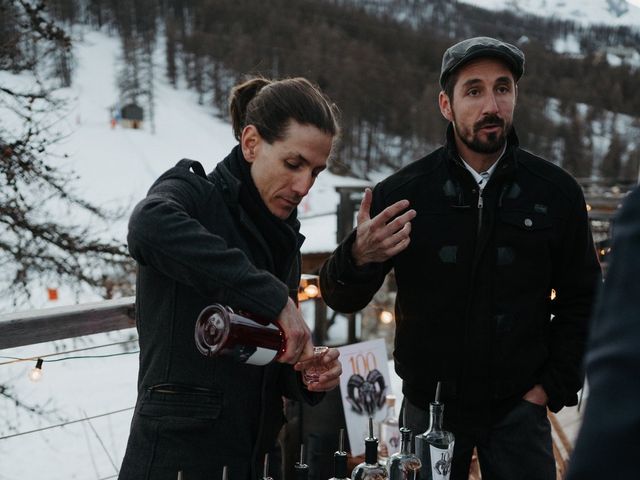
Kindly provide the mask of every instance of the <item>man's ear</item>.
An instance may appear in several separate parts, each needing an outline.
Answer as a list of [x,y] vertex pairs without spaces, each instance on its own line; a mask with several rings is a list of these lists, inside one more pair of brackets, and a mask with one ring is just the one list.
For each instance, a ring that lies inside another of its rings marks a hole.
[[448,121],[452,122],[453,120],[452,106],[448,95],[442,90],[439,94],[439,106],[441,113]]
[[241,136],[240,142],[244,158],[250,163],[254,161],[256,157],[256,149],[259,145],[262,139],[256,127],[250,124],[244,127]]

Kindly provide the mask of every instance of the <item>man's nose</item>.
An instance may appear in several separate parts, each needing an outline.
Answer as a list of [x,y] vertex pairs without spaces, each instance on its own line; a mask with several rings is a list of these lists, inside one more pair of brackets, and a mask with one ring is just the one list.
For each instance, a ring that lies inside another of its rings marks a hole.
[[483,107],[483,113],[487,114],[492,113],[496,113],[500,110],[499,109],[496,97],[493,93],[491,93],[486,96],[485,101]]
[[301,198],[307,195],[312,186],[314,182],[313,176],[309,173],[305,173],[307,172],[297,175],[292,184],[292,189],[295,194]]

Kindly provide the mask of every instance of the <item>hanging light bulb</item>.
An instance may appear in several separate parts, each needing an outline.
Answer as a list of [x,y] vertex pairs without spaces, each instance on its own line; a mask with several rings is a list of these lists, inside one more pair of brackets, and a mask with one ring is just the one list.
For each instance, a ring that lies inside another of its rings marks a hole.
[[317,297],[319,293],[319,287],[313,284],[309,284],[304,288],[304,292],[309,298],[313,298]]
[[38,382],[41,378],[43,373],[42,371],[43,359],[38,357],[37,361],[36,366],[29,371],[28,375],[29,379],[33,382]]
[[389,324],[394,321],[393,320],[393,313],[387,310],[382,310],[379,315],[379,317],[380,321],[384,324]]

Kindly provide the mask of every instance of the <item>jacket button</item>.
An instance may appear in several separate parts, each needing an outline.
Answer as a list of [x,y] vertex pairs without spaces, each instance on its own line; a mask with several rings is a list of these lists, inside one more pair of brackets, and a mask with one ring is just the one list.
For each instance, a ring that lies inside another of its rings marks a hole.
[[526,218],[524,221],[524,225],[527,227],[531,227],[533,225],[533,221],[529,218]]

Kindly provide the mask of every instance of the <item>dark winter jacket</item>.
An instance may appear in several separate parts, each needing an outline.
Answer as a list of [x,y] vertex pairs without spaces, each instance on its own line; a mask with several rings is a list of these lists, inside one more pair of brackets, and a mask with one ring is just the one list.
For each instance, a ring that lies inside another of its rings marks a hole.
[[[591,236],[583,193],[573,178],[562,169],[519,148],[515,131],[510,132],[507,149],[479,199],[478,185],[457,154],[451,125],[445,146],[400,170],[376,186],[373,194],[372,217],[398,200],[407,199],[418,214],[413,221],[409,248],[384,264],[369,264],[357,269],[350,257],[355,231],[340,245],[321,270],[321,286],[324,300],[335,310],[351,312],[363,308],[382,283],[385,276],[393,267],[397,283],[396,312],[395,369],[403,381],[403,392],[412,403],[428,409],[428,402],[433,400],[437,380],[443,381],[443,400],[455,400],[457,404],[471,406],[516,400],[537,383],[541,383],[549,397],[549,408],[554,411],[577,402],[576,393],[582,386],[581,362],[594,293],[600,278],[600,269]],[[557,296],[551,301],[552,289]]]
[[567,480],[628,479],[638,477],[637,455],[640,451],[640,384],[638,377],[640,366],[640,186],[636,188],[626,199],[614,223],[611,264],[607,271],[607,277],[593,318],[586,358],[586,365],[589,393],[582,424],[571,460]]
[[274,263],[266,237],[240,205],[241,183],[233,173],[233,162],[245,162],[237,146],[229,156],[207,177],[199,163],[183,159],[154,183],[145,199],[136,206],[130,219],[128,241],[131,254],[138,262],[136,316],[141,351],[138,388],[138,399],[120,479],[175,479],[180,469],[188,480],[220,478],[223,465],[229,466],[229,478],[258,478],[264,454],[274,447],[277,435],[284,421],[282,396],[317,401],[319,397],[301,389],[299,375],[288,365],[276,363],[263,367],[235,363],[228,357],[207,358],[197,351],[194,341],[195,321],[204,307],[217,302],[273,321],[284,307],[289,296],[296,298],[300,273],[299,247],[303,241],[295,215],[288,220],[294,247],[283,281],[274,276]]

